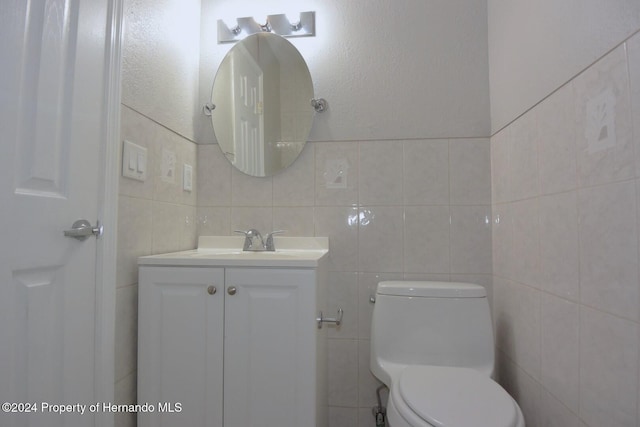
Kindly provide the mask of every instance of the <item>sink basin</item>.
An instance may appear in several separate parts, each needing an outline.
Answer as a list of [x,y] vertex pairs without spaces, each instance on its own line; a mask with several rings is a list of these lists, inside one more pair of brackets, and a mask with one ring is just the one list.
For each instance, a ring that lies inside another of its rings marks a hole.
[[270,259],[294,259],[308,254],[299,252],[294,254],[292,251],[252,251],[232,250],[228,251],[222,250],[198,250],[190,256],[197,258],[208,258],[241,259],[245,258],[252,259],[257,259],[261,258]]
[[209,266],[288,267],[317,267],[319,263],[328,253],[328,238],[322,237],[274,237],[276,251],[242,251],[244,237],[238,236],[200,236],[198,243],[198,249],[171,253],[141,257],[137,260],[139,265]]

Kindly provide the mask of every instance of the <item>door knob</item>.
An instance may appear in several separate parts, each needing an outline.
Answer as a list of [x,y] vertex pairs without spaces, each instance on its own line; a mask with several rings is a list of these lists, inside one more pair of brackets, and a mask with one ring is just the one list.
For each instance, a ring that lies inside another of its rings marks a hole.
[[83,219],[75,221],[72,225],[72,228],[64,231],[64,236],[69,237],[75,238],[79,240],[84,240],[88,237],[92,235],[98,237],[102,236],[103,232],[103,227],[98,220],[96,227],[93,227],[89,221]]
[[227,291],[229,295],[235,295],[237,292],[237,288],[233,286],[232,286],[228,288]]
[[217,291],[216,287],[211,285],[212,286],[208,286],[207,291],[210,295],[214,295]]

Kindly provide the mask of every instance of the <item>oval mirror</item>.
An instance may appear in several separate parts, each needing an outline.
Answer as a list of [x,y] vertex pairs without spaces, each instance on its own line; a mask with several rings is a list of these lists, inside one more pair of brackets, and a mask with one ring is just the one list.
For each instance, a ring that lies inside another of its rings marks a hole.
[[249,36],[236,44],[223,59],[214,81],[212,93],[212,102],[215,106],[211,115],[215,135],[220,147],[227,158],[237,169],[249,175],[262,177],[272,175],[289,166],[300,154],[308,137],[315,112],[310,103],[313,96],[313,87],[309,70],[302,56],[292,44],[281,36],[270,33],[258,33]]

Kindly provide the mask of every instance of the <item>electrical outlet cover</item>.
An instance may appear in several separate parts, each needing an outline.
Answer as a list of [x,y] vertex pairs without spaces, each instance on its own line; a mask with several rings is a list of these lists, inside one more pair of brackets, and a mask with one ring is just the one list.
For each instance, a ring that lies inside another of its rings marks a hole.
[[347,158],[340,158],[338,159],[328,159],[325,163],[325,171],[324,173],[325,187],[329,189],[347,189],[347,184],[349,164]]
[[161,167],[162,181],[175,184],[176,180],[176,156],[175,152],[163,148],[162,152]]
[[611,88],[608,88],[596,96],[588,100],[586,104],[586,118],[585,135],[588,145],[588,152],[591,154],[612,148],[616,145],[615,120],[615,114],[616,96]]

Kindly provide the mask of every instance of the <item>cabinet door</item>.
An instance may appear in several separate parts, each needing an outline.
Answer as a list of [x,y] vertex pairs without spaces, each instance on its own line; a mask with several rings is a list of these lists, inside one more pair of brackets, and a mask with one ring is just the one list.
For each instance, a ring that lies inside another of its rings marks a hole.
[[[204,427],[222,427],[222,398],[224,287],[224,270],[219,268],[153,267],[141,266],[139,276],[139,314],[138,391],[138,402],[156,405],[154,413],[139,413],[138,422],[141,427],[173,427],[177,426]],[[176,403],[181,403],[181,410],[177,413]]]
[[[315,426],[316,410],[316,394],[315,385],[316,363],[315,341],[316,337],[315,310],[315,274],[314,270],[290,269],[253,269],[227,268],[226,273],[225,315],[224,422],[224,427],[261,427],[265,426],[294,427]],[[236,288],[235,294],[228,293],[231,286]]]

